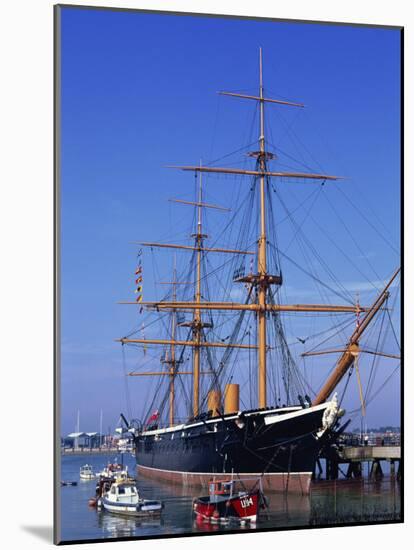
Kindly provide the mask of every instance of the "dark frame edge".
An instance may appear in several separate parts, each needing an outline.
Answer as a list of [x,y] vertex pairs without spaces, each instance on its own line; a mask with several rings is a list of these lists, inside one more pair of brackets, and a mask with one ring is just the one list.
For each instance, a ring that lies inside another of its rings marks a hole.
[[259,21],[271,21],[283,23],[317,24],[324,25],[335,25],[377,28],[395,30],[402,30],[404,25],[390,25],[371,23],[357,23],[338,21],[328,21],[282,18],[259,16],[238,15],[219,13],[221,14],[213,13],[185,12],[164,10],[125,7],[107,6],[85,5],[59,3],[54,7],[90,10],[132,12],[145,14],[172,15],[200,17],[224,18]]
[[401,262],[401,295],[400,299],[401,305],[401,333],[400,337],[401,341],[401,368],[400,391],[400,424],[401,446],[401,459],[400,463],[401,473],[401,502],[400,515],[402,523],[405,523],[404,513],[405,491],[404,478],[405,444],[404,413],[405,408],[404,391],[405,365],[404,347],[405,343],[404,333],[405,333],[404,317],[405,309],[405,285],[404,262],[405,258],[404,247],[404,222],[405,218],[404,213],[404,149],[405,145],[404,134],[404,46],[404,27],[401,27],[400,32],[400,120],[401,124],[400,131],[400,213],[401,217],[400,222]]
[[53,446],[54,450],[53,457],[54,471],[53,480],[54,484],[53,491],[53,541],[55,545],[61,544],[60,478],[61,463],[60,446],[60,349],[60,123],[61,101],[61,50],[60,46],[61,30],[61,5],[53,5],[53,12],[53,271],[53,330],[54,334],[53,365],[53,385],[54,389],[53,406],[53,421],[54,435]]

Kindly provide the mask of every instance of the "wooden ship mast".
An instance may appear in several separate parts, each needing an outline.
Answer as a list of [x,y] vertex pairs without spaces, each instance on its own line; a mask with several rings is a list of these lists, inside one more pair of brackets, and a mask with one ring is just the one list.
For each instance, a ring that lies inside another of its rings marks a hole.
[[[260,110],[258,149],[248,155],[256,159],[256,168],[252,170],[206,166],[169,166],[186,171],[191,171],[198,175],[198,201],[170,200],[180,203],[197,207],[196,233],[190,235],[195,239],[192,246],[151,242],[137,242],[140,246],[178,249],[196,252],[194,301],[178,301],[175,289],[178,283],[174,266],[172,301],[144,301],[139,304],[151,310],[172,312],[171,339],[120,338],[116,341],[123,343],[170,346],[163,363],[167,366],[167,371],[138,373],[130,373],[131,376],[169,376],[169,422],[171,427],[175,424],[174,409],[175,390],[174,381],[176,376],[191,375],[193,379],[192,411],[194,418],[200,414],[200,376],[213,375],[214,371],[201,371],[201,348],[214,348],[256,349],[258,354],[258,408],[267,408],[267,355],[269,348],[267,340],[267,313],[274,312],[364,313],[364,317],[350,338],[345,349],[332,351],[342,353],[333,372],[311,404],[316,405],[326,401],[361,351],[359,341],[366,328],[383,305],[389,294],[388,289],[401,269],[396,270],[389,282],[370,308],[358,305],[304,304],[278,304],[269,302],[268,295],[270,286],[282,284],[282,275],[268,273],[267,252],[266,189],[270,178],[333,181],[343,178],[327,174],[273,171],[268,169],[268,161],[276,157],[266,149],[265,130],[265,103],[304,108],[303,104],[264,97],[262,51],[260,47],[259,58],[259,96],[220,91],[219,94],[258,102]],[[229,209],[203,202],[202,173],[232,174],[256,178],[259,184],[259,213],[260,227],[256,251],[205,247],[204,242],[207,235],[202,232],[202,208]],[[257,272],[233,280],[250,285],[249,297],[253,296],[252,289],[256,289],[257,300],[248,302],[218,302],[202,300],[201,289],[201,271],[202,253],[257,255]],[[248,345],[235,342],[215,342],[203,340],[203,328],[211,326],[203,321],[202,311],[250,311],[257,315],[257,345]],[[188,346],[192,348],[192,371],[179,371],[179,364],[175,352],[176,346]],[[191,327],[192,338],[184,341],[175,339],[177,326]],[[193,313],[191,322],[178,323],[176,314],[179,310]],[[137,304],[125,301],[120,304]]]

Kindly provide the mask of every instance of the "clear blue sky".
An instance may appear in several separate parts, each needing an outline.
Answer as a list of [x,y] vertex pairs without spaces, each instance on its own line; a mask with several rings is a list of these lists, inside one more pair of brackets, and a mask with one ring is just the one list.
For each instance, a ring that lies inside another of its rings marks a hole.
[[[120,411],[125,411],[125,390],[121,349],[113,339],[124,335],[137,324],[137,313],[115,302],[133,298],[133,277],[136,249],[130,240],[158,240],[174,233],[184,235],[186,211],[173,209],[168,197],[193,198],[193,176],[165,169],[167,164],[190,164],[210,161],[247,144],[254,107],[216,95],[217,90],[243,90],[250,93],[257,90],[259,46],[263,47],[265,88],[270,96],[302,101],[307,108],[299,113],[289,110],[269,112],[273,142],[298,159],[297,148],[286,129],[290,127],[306,146],[306,162],[314,168],[348,177],[339,185],[394,247],[399,248],[400,168],[400,35],[398,30],[326,25],[273,22],[62,8],[62,130],[61,139],[62,235],[62,433],[74,430],[78,408],[81,412],[81,430],[98,430],[100,409],[104,410],[104,429],[114,427]],[[319,199],[312,214],[338,244],[348,250],[369,281],[384,281],[399,263],[399,257],[334,187],[327,200]],[[368,302],[375,294],[355,266],[342,265],[343,258],[319,236],[318,243],[337,277]],[[397,373],[369,410],[368,425],[399,424],[399,377]],[[207,198],[230,207],[238,183],[217,179],[207,186]],[[160,292],[152,283],[151,258],[145,257],[145,298],[150,299]],[[134,380],[129,383],[134,411],[138,411],[147,387]],[[338,223],[328,203],[333,202],[357,237],[358,251],[345,228]],[[309,191],[298,185],[291,191],[284,189],[287,199],[300,201]],[[377,381],[379,386],[396,365],[385,362]],[[160,278],[166,277],[171,264],[161,259]],[[312,301],[314,297],[296,294],[297,301]],[[357,388],[348,406],[358,406]],[[286,283],[288,290],[295,282],[294,275]]]

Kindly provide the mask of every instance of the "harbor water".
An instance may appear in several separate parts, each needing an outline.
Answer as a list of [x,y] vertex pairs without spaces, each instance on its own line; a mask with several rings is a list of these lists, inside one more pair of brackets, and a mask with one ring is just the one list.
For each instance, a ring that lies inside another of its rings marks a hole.
[[[61,541],[129,537],[139,537],[195,533],[259,529],[278,529],[302,526],[318,526],[367,522],[400,521],[401,517],[400,487],[398,482],[386,475],[380,483],[366,479],[358,480],[316,481],[312,483],[311,494],[306,496],[267,493],[269,508],[262,512],[256,525],[245,526],[200,524],[195,522],[192,509],[192,499],[206,492],[199,489],[160,483],[137,476],[137,486],[142,497],[149,499],[161,499],[164,503],[164,509],[160,518],[128,518],[97,510],[88,506],[88,499],[94,496],[96,480],[84,481],[79,479],[80,467],[89,463],[97,473],[101,471],[106,464],[115,460],[116,456],[103,454],[95,455],[85,453],[81,455],[62,455],[61,479],[67,481],[77,481],[77,486],[61,486]],[[135,459],[129,454],[117,455],[117,460],[126,464],[131,475],[135,475]]]

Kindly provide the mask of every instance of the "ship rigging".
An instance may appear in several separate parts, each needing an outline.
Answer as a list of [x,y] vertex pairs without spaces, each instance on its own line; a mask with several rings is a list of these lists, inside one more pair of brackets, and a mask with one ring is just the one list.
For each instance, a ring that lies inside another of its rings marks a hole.
[[[270,165],[278,156],[267,145],[265,110],[276,105],[285,108],[304,109],[302,103],[266,97],[263,82],[262,50],[259,51],[259,90],[257,95],[221,91],[221,95],[257,103],[259,116],[257,149],[247,153],[256,165],[250,169],[199,164],[173,167],[194,174],[197,187],[195,200],[172,199],[175,203],[195,209],[192,244],[138,241],[139,248],[181,251],[191,256],[186,269],[178,271],[175,258],[171,281],[161,281],[171,288],[161,300],[121,301],[161,316],[166,337],[148,337],[136,332],[117,340],[124,346],[162,347],[160,371],[130,372],[130,376],[152,376],[159,381],[145,418],[135,433],[138,465],[145,473],[180,482],[203,483],[211,475],[232,471],[244,476],[266,472],[271,488],[281,487],[276,477],[282,475],[282,487],[286,483],[284,474],[296,475],[301,491],[308,484],[319,449],[329,431],[337,426],[343,413],[335,397],[329,401],[341,380],[353,367],[361,353],[370,353],[398,359],[399,355],[364,349],[360,340],[378,314],[385,311],[391,288],[401,271],[397,268],[371,304],[360,305],[359,300],[339,304],[325,303],[282,303],[280,290],[285,283],[281,265],[286,256],[278,246],[272,195],[276,190],[272,180],[288,185],[291,181],[316,182],[322,187],[342,178],[322,172],[272,169]],[[304,352],[302,356],[339,353],[334,369],[319,391],[314,392],[296,364],[285,333],[283,314],[298,314],[352,315],[351,321],[341,321],[335,328],[349,328],[355,322],[355,328],[339,348]],[[210,175],[236,177],[249,184],[249,191],[237,240],[235,246],[206,245],[205,211],[227,212],[226,207],[206,201],[203,178]],[[235,382],[238,367],[246,369],[246,361],[240,360],[238,353],[248,353],[250,376],[253,362],[257,359],[256,382],[257,401],[253,407],[250,387],[250,409],[240,408],[239,387]],[[224,267],[231,273],[227,280],[243,290],[233,293],[224,289],[222,300],[214,299],[208,283],[222,276]],[[191,396],[185,416],[181,402],[177,404],[177,384],[183,397],[189,397],[185,379],[190,380]],[[233,321],[228,336],[219,338],[218,325],[228,323],[229,315]],[[209,259],[215,254],[228,258],[216,269]],[[162,416],[168,412],[168,428],[160,427]],[[148,423],[148,417],[157,406],[156,422]],[[324,288],[343,297],[343,293],[322,282]],[[166,379],[167,387],[163,398],[160,392]],[[282,373],[275,380],[276,368]],[[282,403],[282,385],[285,395]]]

